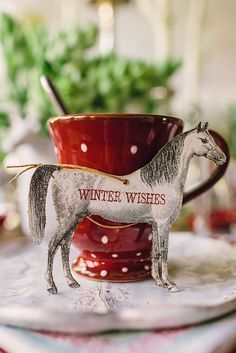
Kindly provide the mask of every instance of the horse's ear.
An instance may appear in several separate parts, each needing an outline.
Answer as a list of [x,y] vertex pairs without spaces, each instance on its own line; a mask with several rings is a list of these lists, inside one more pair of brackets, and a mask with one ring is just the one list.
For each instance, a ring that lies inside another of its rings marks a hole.
[[197,131],[198,133],[207,131],[208,130],[208,126],[209,126],[208,122],[204,123],[203,124],[202,126],[200,121],[197,127]]
[[207,131],[208,129],[208,127],[209,125],[207,121],[206,124],[205,122],[202,128],[202,131]]
[[202,131],[201,123],[200,121],[197,127],[197,131],[198,133]]

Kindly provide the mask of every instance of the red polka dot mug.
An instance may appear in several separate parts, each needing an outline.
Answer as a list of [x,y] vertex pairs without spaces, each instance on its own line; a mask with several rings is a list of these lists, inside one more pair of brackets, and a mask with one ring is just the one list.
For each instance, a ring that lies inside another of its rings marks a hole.
[[[183,121],[179,118],[157,115],[127,114],[76,114],[50,119],[48,124],[50,133],[54,142],[56,152],[59,163],[79,165],[119,176],[131,173],[148,163],[164,145],[183,130]],[[87,218],[78,225],[73,238],[73,243],[79,250],[78,258],[74,262],[72,266],[75,272],[90,279],[121,282],[141,280],[150,276],[151,263],[150,259],[152,240],[151,227],[147,224],[138,224],[128,227],[124,225],[114,223],[93,215],[91,219]],[[224,173],[228,163],[225,163],[217,168],[209,179],[193,190],[185,194],[184,203],[204,192],[214,185]],[[227,145],[223,138],[215,132],[210,131],[219,147],[229,156]]]

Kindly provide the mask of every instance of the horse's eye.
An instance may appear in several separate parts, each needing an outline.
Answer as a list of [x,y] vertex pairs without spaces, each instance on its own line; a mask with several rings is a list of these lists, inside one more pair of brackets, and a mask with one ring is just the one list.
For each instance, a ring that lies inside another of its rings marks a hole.
[[209,142],[207,138],[200,138],[200,140],[201,140],[203,144],[205,144]]

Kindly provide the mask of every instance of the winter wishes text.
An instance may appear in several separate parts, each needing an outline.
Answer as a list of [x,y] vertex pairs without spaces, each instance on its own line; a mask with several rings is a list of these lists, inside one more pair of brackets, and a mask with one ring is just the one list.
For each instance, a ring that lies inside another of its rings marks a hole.
[[165,205],[165,194],[152,193],[138,192],[127,192],[121,193],[120,191],[112,190],[90,189],[78,189],[80,198],[82,200],[106,201],[109,202],[122,202],[133,203],[144,204]]

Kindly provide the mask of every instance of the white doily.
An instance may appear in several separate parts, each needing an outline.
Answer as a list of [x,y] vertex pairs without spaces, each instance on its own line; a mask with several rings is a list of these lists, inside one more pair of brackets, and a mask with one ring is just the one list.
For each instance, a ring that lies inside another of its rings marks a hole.
[[[76,289],[69,288],[63,274],[61,260],[58,253],[55,261],[54,272],[54,279],[58,289],[58,294],[54,295],[47,294],[44,276],[46,265],[47,246],[46,242],[40,246],[36,246],[28,241],[19,241],[2,246],[0,250],[0,264],[1,268],[0,275],[0,305],[8,306],[17,305],[25,305],[55,309],[67,312],[79,312],[84,311],[106,313],[114,310],[119,312],[128,308],[163,308],[172,305],[176,306],[210,307],[228,303],[236,300],[236,247],[223,241],[194,236],[190,234],[172,234],[170,238],[169,265],[170,276],[183,290],[177,293],[172,293],[165,289],[159,288],[151,280],[129,283],[115,283],[97,282],[84,279],[75,274],[74,275],[82,287]],[[76,258],[77,250],[73,248],[71,252],[71,259]]]
[[[118,309],[129,306],[158,305],[162,303],[209,305],[226,302],[236,297],[236,248],[221,240],[199,237],[188,234],[171,234],[170,239],[169,264],[170,277],[184,290],[177,293],[171,293],[164,289],[156,287],[152,280],[132,283],[111,283],[90,281],[73,274],[81,285],[78,289],[69,288],[63,274],[61,260],[58,252],[55,262],[54,271],[54,279],[58,288],[59,294],[55,295],[49,295],[46,290],[46,282],[44,278],[44,274],[46,267],[47,243],[37,246],[25,241],[19,241],[0,247],[0,281],[1,285],[0,292],[0,303],[5,305],[16,304],[25,304],[42,305],[55,308],[65,308],[73,310],[101,310]],[[76,249],[72,248],[71,259],[76,257]]]

